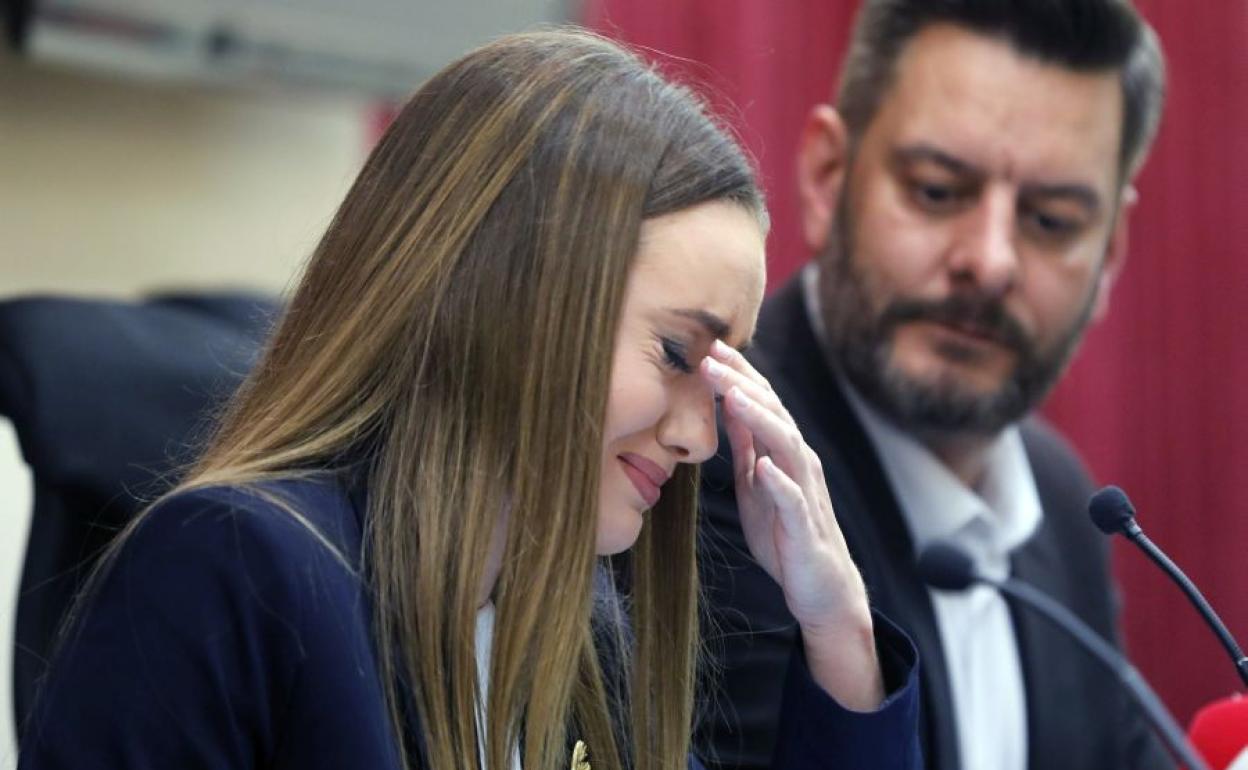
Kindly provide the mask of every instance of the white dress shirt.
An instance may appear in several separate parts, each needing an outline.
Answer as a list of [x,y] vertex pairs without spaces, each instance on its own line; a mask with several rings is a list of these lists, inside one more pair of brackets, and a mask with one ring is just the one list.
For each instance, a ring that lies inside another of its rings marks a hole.
[[[876,449],[916,548],[916,554],[937,538],[964,548],[982,572],[1001,579],[1009,575],[1009,553],[1029,539],[1041,521],[1042,511],[1032,471],[1017,427],[1011,426],[1001,433],[986,451],[985,473],[975,490],[963,483],[928,449],[878,413],[841,376],[840,383],[851,406]],[[996,591],[983,585],[959,594],[929,590],[947,665],[956,719],[962,770],[1024,770],[1027,766],[1027,723],[1025,691],[1015,634],[1007,605]],[[802,276],[811,323],[821,340],[825,339],[817,285],[817,267],[811,264]]]
[[[486,706],[488,702],[489,684],[489,676],[496,610],[493,602],[489,601],[479,609],[476,620],[475,635],[475,654],[478,676],[480,695],[477,705],[477,733],[480,762],[484,767],[484,737],[486,733]],[[518,746],[512,752],[511,767],[515,770],[521,770],[521,760]]]

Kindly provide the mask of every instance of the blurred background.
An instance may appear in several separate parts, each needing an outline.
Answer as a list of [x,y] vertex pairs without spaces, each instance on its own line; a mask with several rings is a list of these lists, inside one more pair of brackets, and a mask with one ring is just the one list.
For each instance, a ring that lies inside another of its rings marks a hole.
[[[310,252],[398,100],[450,59],[493,36],[547,22],[575,21],[639,46],[709,96],[758,161],[771,204],[770,286],[783,282],[805,259],[797,227],[792,153],[807,110],[831,95],[856,0],[290,0],[5,0],[0,75],[0,300],[37,293],[134,299],[157,291],[234,288],[280,294]],[[1123,485],[1138,505],[1141,523],[1205,591],[1234,634],[1248,635],[1248,520],[1238,494],[1239,470],[1248,467],[1248,347],[1236,324],[1248,299],[1248,100],[1248,2],[1135,0],[1161,37],[1170,69],[1170,94],[1157,144],[1140,180],[1128,269],[1115,290],[1109,320],[1096,329],[1046,411],[1075,442],[1100,480]],[[1179,595],[1137,552],[1116,552],[1129,648],[1136,662],[1183,722],[1198,705],[1234,690],[1237,681],[1221,650]],[[12,428],[0,419],[0,592],[0,632],[8,639],[30,512],[29,479]],[[0,706],[9,696],[7,658],[0,656]],[[10,720],[0,720],[0,758],[12,744]]]

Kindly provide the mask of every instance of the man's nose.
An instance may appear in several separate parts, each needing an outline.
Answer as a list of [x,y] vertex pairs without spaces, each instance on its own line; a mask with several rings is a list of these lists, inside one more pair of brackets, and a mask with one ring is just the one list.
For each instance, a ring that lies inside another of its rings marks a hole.
[[949,257],[949,269],[956,282],[969,284],[983,292],[996,296],[1007,294],[1017,281],[1020,267],[1015,238],[1017,217],[1012,194],[1008,190],[985,190],[975,207],[965,212],[958,224],[959,230]]

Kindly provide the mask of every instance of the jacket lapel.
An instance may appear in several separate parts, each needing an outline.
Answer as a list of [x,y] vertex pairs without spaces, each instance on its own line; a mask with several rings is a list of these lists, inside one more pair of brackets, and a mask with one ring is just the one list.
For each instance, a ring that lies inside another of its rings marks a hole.
[[[1079,726],[1064,725],[1063,721],[1071,711],[1063,706],[1063,700],[1082,689],[1080,667],[1070,665],[1070,659],[1080,659],[1085,653],[1075,648],[1066,635],[1037,613],[1011,599],[1007,599],[1015,632],[1026,693],[1029,768],[1069,766],[1073,757],[1067,736],[1078,733]],[[1011,555],[1011,575],[1061,602],[1068,594],[1069,586],[1062,582],[1066,572],[1062,566],[1062,549],[1052,525],[1046,515],[1033,537]],[[1053,505],[1047,486],[1037,483],[1043,512],[1051,511]]]

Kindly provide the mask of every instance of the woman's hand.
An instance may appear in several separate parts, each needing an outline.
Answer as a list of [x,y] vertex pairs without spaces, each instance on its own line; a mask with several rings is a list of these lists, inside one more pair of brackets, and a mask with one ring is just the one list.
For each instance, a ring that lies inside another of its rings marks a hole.
[[800,625],[811,671],[816,681],[845,707],[862,711],[875,709],[883,699],[883,686],[875,649],[871,618],[863,581],[849,554],[834,513],[818,456],[805,442],[792,419],[768,383],[739,352],[717,340],[700,370],[723,401],[722,417],[733,455],[736,496],[741,523],[751,554],[783,590],[788,609]]

